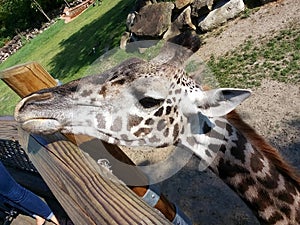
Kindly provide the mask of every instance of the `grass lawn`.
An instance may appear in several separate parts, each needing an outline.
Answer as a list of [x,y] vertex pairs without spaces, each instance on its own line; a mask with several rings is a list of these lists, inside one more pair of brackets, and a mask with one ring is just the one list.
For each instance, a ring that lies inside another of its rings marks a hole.
[[[42,65],[53,76],[61,81],[66,82],[83,76],[85,71],[90,64],[107,50],[119,45],[120,37],[126,28],[125,23],[128,12],[133,8],[134,0],[104,0],[100,6],[91,7],[74,20],[66,25],[63,20],[59,20],[48,29],[29,42],[21,49],[16,53],[10,57],[0,65],[0,71],[9,67],[32,61],[36,61]],[[0,85],[0,115],[12,115],[15,105],[19,99],[1,80]],[[92,51],[95,46],[95,53]]]
[[269,40],[254,40],[250,38],[238,48],[222,57],[218,58],[211,58],[208,63],[209,67],[217,79],[221,86],[245,88],[249,88],[259,86],[262,80],[266,78],[288,83],[299,84],[300,82],[300,30],[299,26],[294,27],[292,26],[285,30],[282,30]]

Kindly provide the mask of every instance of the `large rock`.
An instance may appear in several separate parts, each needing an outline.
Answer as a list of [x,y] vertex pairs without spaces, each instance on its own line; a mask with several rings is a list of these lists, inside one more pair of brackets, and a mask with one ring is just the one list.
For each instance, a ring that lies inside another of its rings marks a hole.
[[193,0],[191,7],[192,11],[191,12],[192,16],[197,17],[199,17],[203,15],[208,13],[208,12],[212,10],[213,5],[216,0]]
[[198,26],[199,26],[202,31],[208,31],[213,29],[217,27],[226,22],[226,21],[235,17],[245,9],[245,6],[243,0],[231,0],[219,8],[216,9],[212,11],[200,22]]
[[195,0],[176,0],[175,3],[175,5],[177,9],[181,9],[187,6]]
[[120,48],[124,50],[126,49],[127,42],[130,40],[130,33],[128,32],[124,32],[122,36],[121,37],[120,44]]
[[147,5],[141,9],[137,15],[136,15],[134,23],[131,28],[131,32],[138,36],[144,36],[159,37],[168,29],[171,24],[172,9],[174,8],[174,4],[170,2],[163,2],[159,3],[150,5]]
[[164,35],[164,37],[162,38],[167,39],[173,37],[179,34],[184,30],[187,28],[194,30],[196,30],[196,26],[192,23],[191,16],[191,8],[192,7],[188,6],[182,12],[171,25],[170,27]]

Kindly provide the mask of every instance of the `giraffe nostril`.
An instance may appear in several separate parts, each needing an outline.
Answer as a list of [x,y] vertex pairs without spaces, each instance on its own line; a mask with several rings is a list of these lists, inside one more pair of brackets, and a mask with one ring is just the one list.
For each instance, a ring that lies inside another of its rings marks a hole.
[[17,105],[15,109],[15,112],[21,112],[25,110],[26,110],[27,107],[31,105],[38,105],[44,103],[46,103],[46,101],[52,98],[53,98],[53,94],[48,92],[47,92],[39,94],[37,93],[36,93],[22,99]]

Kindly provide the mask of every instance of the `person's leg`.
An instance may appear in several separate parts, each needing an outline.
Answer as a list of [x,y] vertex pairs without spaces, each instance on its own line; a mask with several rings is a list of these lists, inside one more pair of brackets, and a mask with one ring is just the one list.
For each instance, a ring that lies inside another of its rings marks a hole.
[[4,196],[6,198],[16,204],[14,206],[20,208],[18,209],[23,210],[25,209],[26,211],[31,213],[31,215],[35,214],[40,216],[44,218],[47,218],[52,215],[52,212],[48,205],[44,202],[36,195],[30,191],[26,189],[17,183],[16,182],[10,175],[2,163],[0,161],[0,194]]

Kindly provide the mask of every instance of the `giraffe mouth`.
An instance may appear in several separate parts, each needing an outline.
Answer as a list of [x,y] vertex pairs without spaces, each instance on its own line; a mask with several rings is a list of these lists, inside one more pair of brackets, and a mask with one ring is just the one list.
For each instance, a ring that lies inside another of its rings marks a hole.
[[21,128],[25,130],[26,131],[31,132],[37,134],[43,134],[47,135],[48,134],[52,134],[63,129],[62,125],[58,120],[49,118],[36,118],[32,119],[28,119],[24,121],[17,121],[21,123]]

